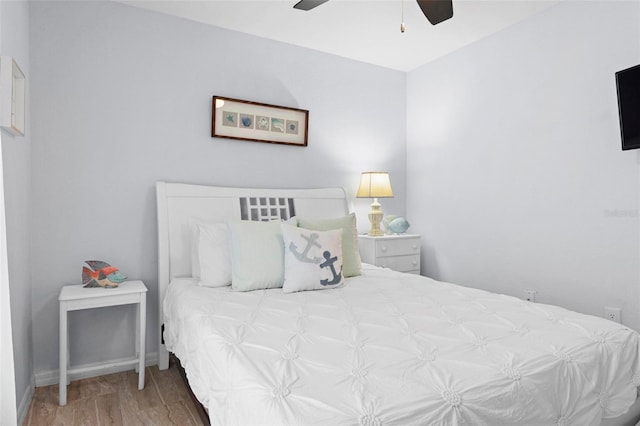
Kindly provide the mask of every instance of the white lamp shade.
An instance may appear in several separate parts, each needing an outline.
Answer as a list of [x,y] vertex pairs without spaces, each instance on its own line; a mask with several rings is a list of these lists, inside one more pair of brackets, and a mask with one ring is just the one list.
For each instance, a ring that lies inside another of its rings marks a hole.
[[361,198],[382,198],[393,197],[393,193],[390,182],[388,172],[362,172],[360,184],[357,192],[356,197]]

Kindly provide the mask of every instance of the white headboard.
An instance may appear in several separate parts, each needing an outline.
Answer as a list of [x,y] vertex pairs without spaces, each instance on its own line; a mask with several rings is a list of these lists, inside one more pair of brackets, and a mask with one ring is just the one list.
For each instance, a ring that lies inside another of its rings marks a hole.
[[[329,218],[340,217],[348,214],[348,205],[345,192],[342,188],[304,189],[264,189],[219,187],[176,183],[156,182],[158,229],[158,251],[159,327],[164,323],[163,301],[168,285],[173,277],[191,276],[191,224],[196,220],[218,223],[236,219],[257,220],[287,219],[294,216],[309,218]],[[162,341],[162,332],[160,332],[159,349],[159,369],[168,369],[168,353]]]

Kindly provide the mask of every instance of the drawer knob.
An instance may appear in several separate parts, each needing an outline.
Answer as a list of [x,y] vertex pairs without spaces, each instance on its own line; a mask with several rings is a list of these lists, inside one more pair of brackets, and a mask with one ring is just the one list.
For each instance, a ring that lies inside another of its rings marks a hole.
[[412,247],[414,250],[418,248],[418,245],[416,244],[415,243]]
[[387,247],[383,245],[382,247],[381,245],[381,249],[384,253],[385,252],[387,251]]
[[411,263],[415,266],[417,266],[418,262],[415,260]]

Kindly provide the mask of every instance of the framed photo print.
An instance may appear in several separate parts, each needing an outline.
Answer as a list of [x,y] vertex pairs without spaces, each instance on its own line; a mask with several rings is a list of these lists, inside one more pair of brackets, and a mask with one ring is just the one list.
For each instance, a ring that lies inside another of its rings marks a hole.
[[295,108],[272,105],[223,97],[213,96],[212,137],[218,137],[259,142],[282,144],[301,146],[307,146],[308,121],[309,111]]
[[14,59],[8,56],[0,56],[0,126],[14,135],[19,136],[24,136],[25,132],[25,124],[26,100],[25,93],[26,79],[24,74]]

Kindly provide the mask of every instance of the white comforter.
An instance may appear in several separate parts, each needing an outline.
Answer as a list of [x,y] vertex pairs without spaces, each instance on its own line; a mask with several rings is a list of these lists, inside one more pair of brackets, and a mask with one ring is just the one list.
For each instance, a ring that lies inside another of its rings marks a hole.
[[639,334],[619,324],[552,306],[525,302],[520,299],[367,266],[362,276],[348,279],[344,288],[288,294],[278,289],[243,293],[197,286],[193,280],[177,280],[171,284],[164,303],[167,348],[181,359],[194,393],[208,409],[213,425],[293,424],[298,425],[516,425],[598,425],[602,418],[621,416],[636,399],[636,387],[640,385]]

